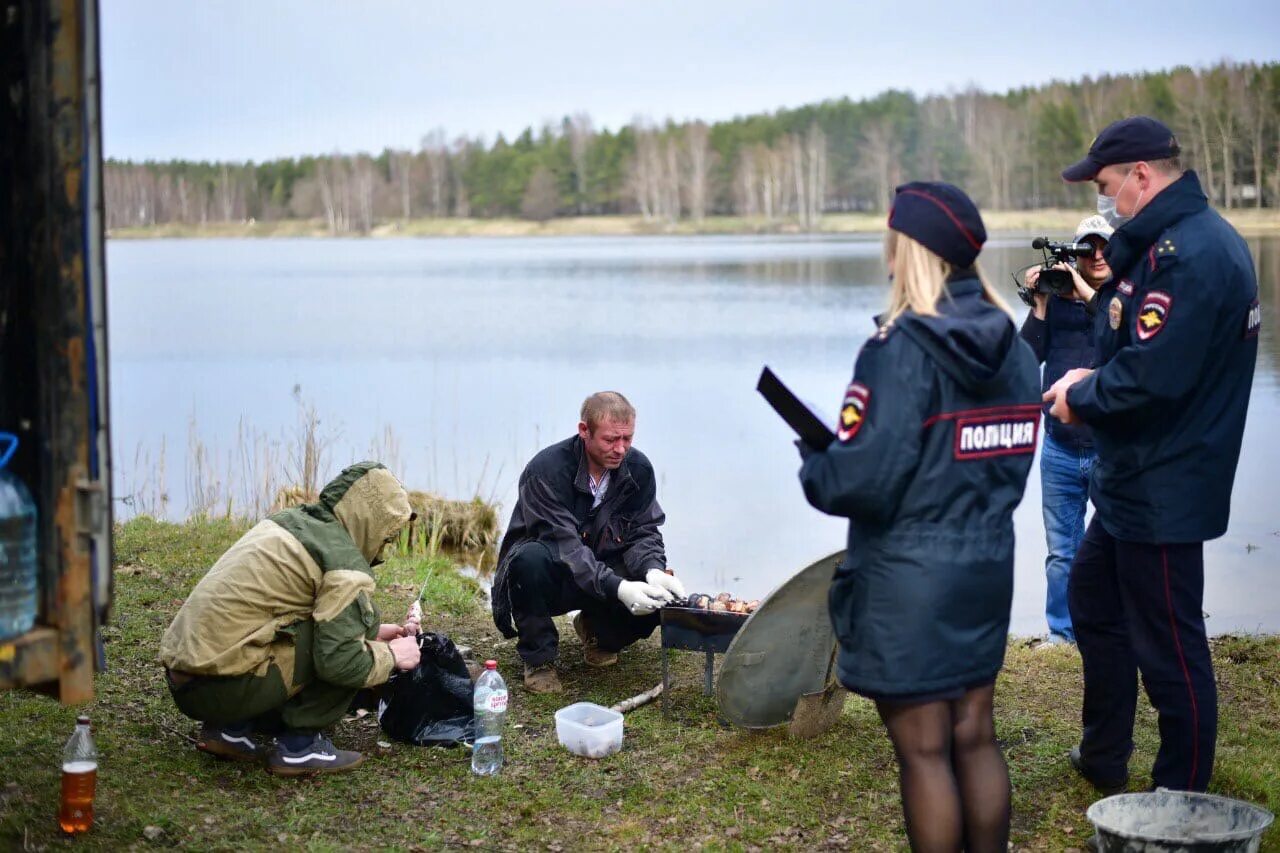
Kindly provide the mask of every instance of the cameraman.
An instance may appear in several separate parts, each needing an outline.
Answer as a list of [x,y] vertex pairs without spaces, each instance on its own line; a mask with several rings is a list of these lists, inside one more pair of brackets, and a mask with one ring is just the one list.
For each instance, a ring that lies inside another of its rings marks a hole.
[[[1089,428],[1081,424],[1067,425],[1047,416],[1047,406],[1040,464],[1043,514],[1048,552],[1046,559],[1046,617],[1049,629],[1048,643],[1075,643],[1075,637],[1068,608],[1067,588],[1072,563],[1083,536],[1090,475],[1096,456]],[[1087,243],[1093,247],[1092,255],[1080,257],[1075,265],[1059,262],[1055,268],[1069,272],[1075,289],[1068,295],[1053,295],[1036,289],[1042,267],[1037,266],[1027,271],[1024,281],[1034,303],[1020,331],[1043,365],[1043,389],[1047,390],[1070,369],[1094,365],[1093,317],[1085,310],[1099,285],[1110,276],[1110,269],[1103,254],[1113,230],[1102,216],[1093,215],[1080,222],[1073,243]]]

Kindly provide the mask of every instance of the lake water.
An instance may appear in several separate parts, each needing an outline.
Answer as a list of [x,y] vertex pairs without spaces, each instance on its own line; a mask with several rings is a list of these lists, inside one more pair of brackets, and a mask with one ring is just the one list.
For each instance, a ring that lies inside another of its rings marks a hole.
[[[796,478],[798,459],[788,430],[753,390],[761,365],[767,363],[816,408],[833,418],[859,346],[871,332],[887,291],[878,237],[542,238],[538,239],[111,241],[108,246],[111,394],[117,497],[147,489],[163,442],[170,516],[180,517],[196,487],[188,449],[192,435],[206,447],[226,481],[244,480],[237,430],[251,430],[282,447],[299,420],[294,388],[319,412],[330,446],[331,473],[378,448],[409,486],[461,497],[495,497],[509,514],[517,475],[536,449],[573,434],[582,397],[595,390],[620,389],[639,409],[636,443],[657,466],[669,559],[690,589],[760,597],[807,563],[843,546],[845,521],[820,515],[805,503]],[[1274,490],[1280,459],[1274,436],[1280,423],[1280,352],[1271,319],[1265,322],[1229,533],[1206,547],[1206,608],[1212,633],[1280,629],[1280,521]],[[1018,543],[1013,632],[1043,634],[1044,545],[1037,464],[1016,517]],[[1033,260],[1029,236],[994,238],[983,253],[983,265],[1023,316],[1007,274]],[[1274,319],[1280,296],[1280,237],[1250,241],[1259,266],[1265,316]]]

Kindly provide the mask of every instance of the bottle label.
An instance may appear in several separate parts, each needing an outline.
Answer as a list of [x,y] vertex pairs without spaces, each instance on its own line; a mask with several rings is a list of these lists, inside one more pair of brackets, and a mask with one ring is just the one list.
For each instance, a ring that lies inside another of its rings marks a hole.
[[498,690],[489,694],[486,703],[487,710],[491,712],[505,712],[508,702],[508,694],[506,690]]

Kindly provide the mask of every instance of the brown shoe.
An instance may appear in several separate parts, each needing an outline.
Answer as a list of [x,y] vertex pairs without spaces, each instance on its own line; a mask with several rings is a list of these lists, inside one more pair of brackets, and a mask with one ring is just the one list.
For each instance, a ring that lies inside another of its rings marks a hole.
[[580,610],[572,619],[572,625],[583,646],[584,660],[591,667],[607,667],[616,664],[618,660],[617,652],[607,652],[599,649],[597,638],[584,614]]
[[538,666],[532,666],[526,665],[524,669],[524,684],[526,689],[533,693],[557,693],[562,691],[562,685],[554,666],[549,663]]
[[264,751],[248,734],[234,735],[208,723],[203,723],[196,744],[197,749],[219,759],[252,762],[260,762],[265,758]]

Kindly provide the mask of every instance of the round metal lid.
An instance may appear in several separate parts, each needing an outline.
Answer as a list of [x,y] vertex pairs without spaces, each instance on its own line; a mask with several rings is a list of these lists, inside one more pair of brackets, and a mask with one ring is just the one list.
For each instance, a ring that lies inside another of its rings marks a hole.
[[718,679],[717,696],[721,712],[731,723],[748,728],[765,728],[787,723],[801,694],[821,691],[825,687],[836,641],[827,610],[827,597],[833,573],[846,554],[842,549],[801,570],[768,595],[736,635],[725,654]]

